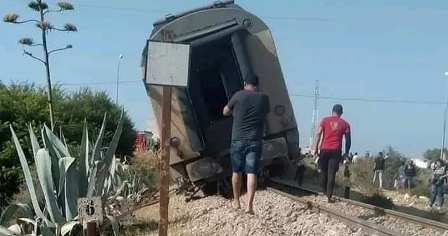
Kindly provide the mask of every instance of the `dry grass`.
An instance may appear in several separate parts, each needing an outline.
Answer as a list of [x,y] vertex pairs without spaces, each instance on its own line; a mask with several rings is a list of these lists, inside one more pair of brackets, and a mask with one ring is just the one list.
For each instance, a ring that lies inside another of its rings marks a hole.
[[141,176],[146,185],[152,190],[158,189],[159,177],[159,155],[155,154],[151,152],[135,152],[131,160],[131,165]]
[[368,196],[372,196],[378,193],[378,187],[372,183],[373,175],[373,171],[374,161],[373,159],[363,158],[352,164],[350,168],[351,175],[350,179],[353,187],[360,190],[363,194]]
[[[120,231],[120,235],[131,236],[158,235],[159,209],[159,204],[155,204],[138,210],[134,212],[135,220],[133,225],[125,227]],[[172,194],[170,195],[169,214],[169,235],[185,235],[185,230],[183,227],[190,219],[189,215],[184,208],[185,202],[178,196]]]

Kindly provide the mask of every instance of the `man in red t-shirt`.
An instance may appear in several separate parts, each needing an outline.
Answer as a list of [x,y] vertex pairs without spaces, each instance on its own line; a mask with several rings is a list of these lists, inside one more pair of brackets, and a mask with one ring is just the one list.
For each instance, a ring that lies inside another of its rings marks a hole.
[[342,105],[338,104],[333,106],[332,115],[322,119],[316,136],[315,149],[314,153],[315,155],[319,154],[319,167],[321,171],[321,182],[323,191],[327,196],[329,202],[333,201],[332,197],[335,183],[335,177],[342,159],[342,140],[345,135],[345,148],[344,157],[348,155],[351,145],[351,136],[349,123],[342,119],[343,109]]

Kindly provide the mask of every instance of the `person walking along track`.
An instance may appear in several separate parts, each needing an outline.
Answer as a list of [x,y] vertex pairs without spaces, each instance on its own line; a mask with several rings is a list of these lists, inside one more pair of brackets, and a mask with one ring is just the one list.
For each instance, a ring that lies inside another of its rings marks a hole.
[[332,197],[334,189],[336,172],[338,171],[339,165],[342,159],[342,140],[345,135],[345,151],[344,156],[347,157],[351,146],[351,132],[349,123],[342,119],[343,109],[342,105],[337,104],[333,106],[332,115],[322,119],[316,137],[314,154],[319,156],[318,166],[321,171],[321,183],[324,194],[326,194],[329,202],[333,201]]

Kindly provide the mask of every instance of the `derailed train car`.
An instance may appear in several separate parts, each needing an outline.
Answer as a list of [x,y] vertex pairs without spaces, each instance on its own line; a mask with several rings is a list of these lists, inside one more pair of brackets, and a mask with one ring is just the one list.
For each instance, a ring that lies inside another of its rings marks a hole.
[[[282,175],[291,164],[290,160],[298,156],[299,136],[296,122],[270,30],[262,20],[229,0],[175,15],[168,15],[162,20],[156,22],[143,53],[142,66],[145,84],[155,116],[160,128],[161,116],[162,86],[147,83],[147,78],[150,73],[148,66],[151,42],[163,42],[189,44],[190,48],[188,64],[188,81],[186,87],[175,87],[172,95],[171,136],[177,141],[176,150],[171,152],[170,165],[174,178],[184,178],[193,183],[213,182],[231,174],[229,150],[231,140],[232,118],[223,116],[222,111],[230,98],[235,92],[242,89],[246,78],[254,74],[259,77],[259,90],[270,97],[270,112],[267,116],[262,158],[263,174]],[[160,70],[169,70],[171,65],[167,62]]]

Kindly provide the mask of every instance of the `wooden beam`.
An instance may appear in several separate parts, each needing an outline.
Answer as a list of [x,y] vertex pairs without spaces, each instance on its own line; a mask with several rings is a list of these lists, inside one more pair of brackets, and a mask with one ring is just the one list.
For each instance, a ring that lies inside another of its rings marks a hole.
[[168,222],[169,193],[170,171],[169,163],[170,161],[170,147],[171,125],[171,108],[172,88],[168,86],[164,86],[162,93],[162,109],[161,140],[162,154],[160,164],[160,203],[159,212],[160,216],[159,227],[159,236],[167,236],[168,228]]

